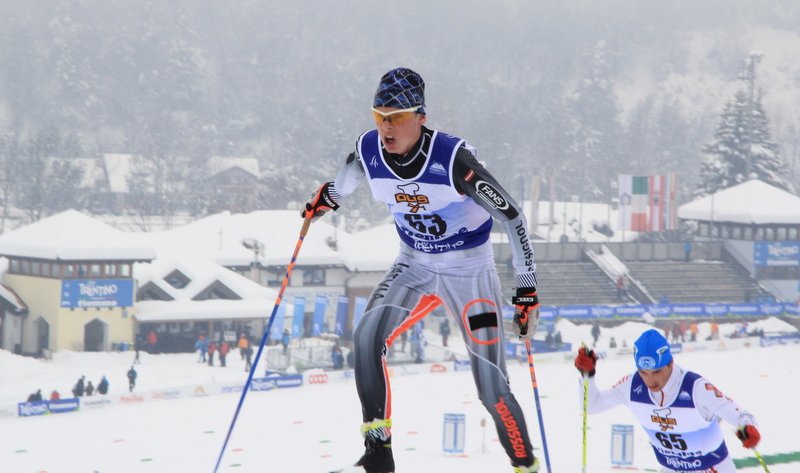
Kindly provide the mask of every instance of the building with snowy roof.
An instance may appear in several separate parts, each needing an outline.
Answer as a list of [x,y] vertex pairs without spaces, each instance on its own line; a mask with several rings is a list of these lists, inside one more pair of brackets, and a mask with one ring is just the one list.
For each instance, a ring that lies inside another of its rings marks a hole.
[[131,265],[137,262],[153,260],[155,253],[150,246],[142,243],[136,237],[102,223],[74,210],[69,210],[0,236],[0,254],[9,261],[2,281],[26,307],[26,314],[20,324],[3,324],[2,342],[4,348],[26,353],[41,353],[45,350],[74,349],[104,350],[108,348],[112,340],[129,340],[134,327],[130,312],[134,299],[135,284]]

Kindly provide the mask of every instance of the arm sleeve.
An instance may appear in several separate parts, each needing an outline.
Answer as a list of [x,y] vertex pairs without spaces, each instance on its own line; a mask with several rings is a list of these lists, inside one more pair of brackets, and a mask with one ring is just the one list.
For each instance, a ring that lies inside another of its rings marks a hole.
[[361,163],[361,159],[356,150],[349,154],[338,171],[336,177],[329,190],[331,196],[335,202],[339,203],[341,199],[350,195],[354,192],[364,179],[366,174]]
[[[599,390],[596,385],[595,377],[589,377],[588,402],[588,413],[593,414],[603,412],[619,405],[625,405],[628,401],[628,394],[630,391],[631,380],[630,376],[626,376],[610,389],[604,390]],[[583,398],[583,379],[579,378],[580,399],[582,404]]]
[[456,189],[462,194],[470,197],[503,225],[508,237],[512,255],[512,262],[516,275],[517,287],[535,287],[539,285],[536,277],[533,247],[527,231],[527,221],[520,207],[508,193],[484,167],[466,147],[462,147],[457,151],[453,169],[453,178]]
[[753,425],[757,426],[754,416],[742,408],[734,401],[725,395],[714,386],[711,382],[704,378],[700,378],[695,383],[693,389],[693,396],[696,407],[707,421],[715,418],[719,418],[732,425],[738,427],[746,425]]

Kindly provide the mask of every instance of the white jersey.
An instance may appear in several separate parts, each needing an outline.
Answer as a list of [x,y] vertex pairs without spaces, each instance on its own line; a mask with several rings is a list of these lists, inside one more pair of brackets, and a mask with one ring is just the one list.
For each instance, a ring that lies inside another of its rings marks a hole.
[[751,415],[743,410],[733,401],[724,395],[706,379],[695,373],[685,371],[673,364],[673,373],[662,391],[654,393],[647,388],[638,372],[624,377],[611,389],[603,391],[597,389],[594,378],[590,378],[589,389],[589,413],[601,412],[617,405],[626,405],[638,420],[648,435],[657,459],[666,471],[687,472],[732,472],[736,471],[727,449],[719,423],[721,419],[735,426],[756,423]]
[[386,164],[377,130],[371,130],[359,137],[358,150],[375,200],[385,202],[393,216],[401,241],[415,250],[425,253],[441,253],[454,250],[463,250],[478,247],[488,241],[492,225],[491,215],[472,199],[460,194],[454,186],[452,175],[453,162],[458,148],[465,143],[462,139],[434,130],[426,161],[419,174],[409,179],[402,179]]

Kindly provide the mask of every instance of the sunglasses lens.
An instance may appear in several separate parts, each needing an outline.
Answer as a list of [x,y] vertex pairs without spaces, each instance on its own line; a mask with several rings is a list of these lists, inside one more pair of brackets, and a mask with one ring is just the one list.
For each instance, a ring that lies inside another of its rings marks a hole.
[[374,119],[377,124],[381,124],[385,122],[385,121],[395,125],[401,124],[407,121],[412,118],[415,112],[407,111],[391,113],[385,115],[377,111],[373,110],[372,113]]

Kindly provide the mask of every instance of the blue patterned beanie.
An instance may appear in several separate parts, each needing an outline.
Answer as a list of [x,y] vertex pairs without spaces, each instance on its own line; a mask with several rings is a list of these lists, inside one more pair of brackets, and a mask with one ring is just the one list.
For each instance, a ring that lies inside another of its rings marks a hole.
[[380,81],[374,97],[373,107],[389,107],[401,109],[405,109],[420,106],[420,109],[416,113],[425,114],[424,82],[420,75],[410,69],[401,67],[393,69],[383,75]]

